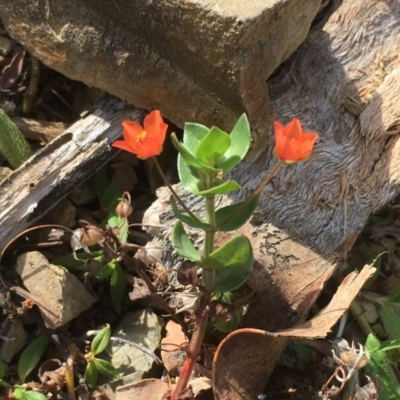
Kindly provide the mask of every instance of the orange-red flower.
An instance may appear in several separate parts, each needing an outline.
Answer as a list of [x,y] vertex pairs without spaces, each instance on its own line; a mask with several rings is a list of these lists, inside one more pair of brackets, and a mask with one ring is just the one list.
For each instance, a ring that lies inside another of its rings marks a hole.
[[295,118],[285,127],[279,122],[274,122],[275,138],[275,148],[277,157],[285,163],[290,164],[303,160],[309,156],[318,137],[318,134],[314,132],[303,132],[301,122]]
[[162,151],[168,125],[164,122],[159,110],[154,110],[145,117],[143,127],[139,123],[132,121],[126,121],[122,122],[124,140],[115,141],[111,146],[125,150],[134,154],[141,159],[146,159],[153,156],[159,155]]

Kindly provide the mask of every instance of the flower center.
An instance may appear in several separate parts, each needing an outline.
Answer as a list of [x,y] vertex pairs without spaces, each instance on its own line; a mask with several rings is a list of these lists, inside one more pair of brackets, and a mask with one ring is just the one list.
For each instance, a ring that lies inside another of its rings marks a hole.
[[148,133],[146,133],[148,132],[144,130],[138,135],[137,135],[136,139],[139,143],[139,141],[143,141],[146,137]]

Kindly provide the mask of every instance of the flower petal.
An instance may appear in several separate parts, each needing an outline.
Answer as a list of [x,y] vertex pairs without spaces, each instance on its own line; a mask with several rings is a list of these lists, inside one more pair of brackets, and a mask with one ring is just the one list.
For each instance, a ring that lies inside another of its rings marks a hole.
[[123,141],[119,140],[121,141],[114,141],[116,142],[112,143],[112,147],[113,147],[117,148],[122,149],[135,154],[135,153],[130,145],[127,141]]
[[280,122],[276,121],[274,123],[275,142],[275,146],[276,152],[279,158],[281,158],[281,154],[283,153],[284,143],[285,145],[284,131],[284,127]]
[[301,123],[297,118],[293,118],[285,128],[285,135],[288,139],[292,139],[300,137],[302,134],[302,127]]
[[165,140],[166,133],[168,126],[164,121],[159,110],[154,110],[145,117],[144,122],[144,128],[148,134],[148,139],[157,143],[158,146],[162,148],[162,146]]
[[143,127],[138,123],[134,121],[123,121],[122,123],[124,140],[131,143],[132,142],[136,142],[137,140],[138,135],[140,135],[143,131]]

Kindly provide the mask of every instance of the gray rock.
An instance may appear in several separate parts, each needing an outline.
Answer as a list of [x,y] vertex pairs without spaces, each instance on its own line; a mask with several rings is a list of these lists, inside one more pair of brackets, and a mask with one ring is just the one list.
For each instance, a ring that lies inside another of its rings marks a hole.
[[2,340],[0,347],[0,356],[7,364],[11,361],[15,354],[17,354],[25,345],[27,341],[27,334],[20,319],[17,318],[10,322],[9,328],[7,331],[6,336],[11,339],[11,338],[14,340]]
[[40,252],[29,252],[18,257],[16,268],[22,279],[25,286],[32,295],[58,314],[58,318],[47,311],[40,307],[40,311],[47,327],[52,328],[57,328],[65,324],[90,307],[95,302],[95,298],[89,294],[84,285],[79,281],[77,277],[66,270],[65,268],[51,264]]
[[181,126],[188,120],[229,129],[243,111],[247,113],[252,121],[252,127],[267,137],[272,112],[265,81],[278,66],[289,57],[305,38],[312,22],[321,5],[321,0],[255,0],[251,1],[233,0],[205,0],[201,1],[181,0],[93,0],[43,3],[39,0],[0,0],[0,17],[13,38],[21,42],[28,51],[49,66],[67,76],[111,93],[139,107],[148,109],[159,108],[166,117]]
[[[113,335],[142,345],[153,351],[158,348],[161,338],[161,331],[163,327],[163,320],[159,317],[150,309],[146,309],[126,314],[120,324],[116,329]],[[151,357],[140,350],[127,344],[120,345],[112,342],[109,346],[109,352],[111,356],[111,362],[121,375],[125,376],[133,373],[137,371],[141,371],[145,373],[150,370],[154,361]]]

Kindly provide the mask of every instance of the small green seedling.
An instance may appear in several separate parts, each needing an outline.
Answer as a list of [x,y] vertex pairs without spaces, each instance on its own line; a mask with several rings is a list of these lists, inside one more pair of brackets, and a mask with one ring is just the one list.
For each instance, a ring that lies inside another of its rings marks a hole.
[[98,378],[98,374],[100,373],[112,379],[118,379],[119,375],[117,371],[113,365],[109,362],[105,360],[95,357],[95,356],[99,354],[105,350],[109,342],[111,334],[111,329],[109,325],[107,325],[96,335],[91,344],[91,348],[90,352],[85,355],[85,357],[88,363],[85,371],[84,376],[85,381],[89,387],[93,388],[96,384]]

